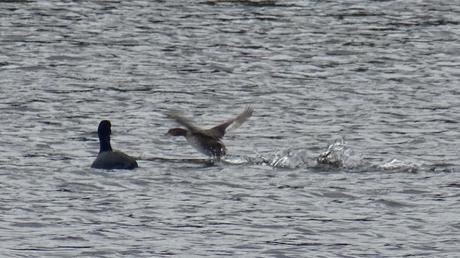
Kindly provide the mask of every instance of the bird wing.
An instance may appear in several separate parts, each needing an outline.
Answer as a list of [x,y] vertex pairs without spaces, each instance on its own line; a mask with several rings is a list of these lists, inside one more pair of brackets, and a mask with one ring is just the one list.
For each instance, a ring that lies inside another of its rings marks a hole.
[[254,110],[252,106],[247,106],[244,111],[237,116],[237,117],[230,119],[225,122],[210,129],[206,130],[205,130],[207,135],[208,134],[220,139],[224,136],[226,132],[237,129],[239,127],[250,117],[252,116]]
[[194,125],[193,121],[192,121],[184,116],[183,113],[182,113],[178,111],[171,111],[166,114],[169,118],[170,118],[175,120],[176,122],[190,130],[192,132],[197,132],[202,130],[198,127]]

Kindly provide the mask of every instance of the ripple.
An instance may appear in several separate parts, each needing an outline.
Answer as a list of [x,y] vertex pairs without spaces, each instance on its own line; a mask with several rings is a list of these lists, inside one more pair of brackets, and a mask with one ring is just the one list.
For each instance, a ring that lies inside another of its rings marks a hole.
[[[460,9],[456,2],[436,3],[427,2],[375,1],[368,2],[239,0],[217,1],[113,1],[95,2],[3,1],[0,46],[0,110],[2,114],[0,149],[0,176],[2,247],[0,257],[52,256],[62,257],[99,256],[116,257],[207,256],[305,256],[306,247],[310,256],[456,256],[458,237],[458,148],[460,109],[458,103],[458,29]],[[161,137],[173,124],[163,116],[165,110],[187,110],[202,124],[211,126],[225,121],[235,108],[254,102],[255,114],[245,125],[223,139],[231,154],[220,162],[212,161],[198,153],[183,140],[170,141]],[[133,171],[96,171],[88,167],[97,153],[97,124],[104,118],[113,122],[113,146],[139,157],[140,168]]]

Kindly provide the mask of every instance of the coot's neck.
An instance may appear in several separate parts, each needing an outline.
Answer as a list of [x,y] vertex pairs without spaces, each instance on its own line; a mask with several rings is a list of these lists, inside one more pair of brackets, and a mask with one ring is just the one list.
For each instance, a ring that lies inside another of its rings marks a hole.
[[110,135],[99,135],[100,147],[100,151],[99,153],[110,151],[112,151],[112,150],[110,142]]

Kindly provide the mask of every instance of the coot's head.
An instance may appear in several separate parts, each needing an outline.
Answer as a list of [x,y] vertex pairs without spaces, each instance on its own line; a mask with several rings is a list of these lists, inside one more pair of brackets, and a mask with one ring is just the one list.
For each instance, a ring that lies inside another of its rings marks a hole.
[[167,135],[176,136],[186,136],[187,130],[186,130],[182,128],[173,128],[168,130]]
[[109,120],[102,120],[99,125],[98,130],[98,134],[99,138],[106,138],[110,136],[111,132],[111,124]]

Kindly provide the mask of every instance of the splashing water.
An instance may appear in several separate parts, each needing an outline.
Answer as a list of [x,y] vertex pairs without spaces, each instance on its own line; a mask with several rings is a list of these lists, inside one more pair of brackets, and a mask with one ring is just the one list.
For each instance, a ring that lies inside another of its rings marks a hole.
[[340,138],[328,146],[327,150],[316,156],[315,154],[309,154],[307,150],[301,149],[288,149],[276,151],[272,156],[266,157],[262,155],[257,155],[256,157],[242,156],[227,156],[222,161],[224,164],[231,165],[251,164],[269,166],[275,168],[294,169],[303,167],[312,168],[330,169],[334,170],[339,169],[350,169],[355,172],[362,171],[376,170],[381,171],[404,172],[409,172],[413,173],[419,171],[420,165],[415,162],[393,158],[383,162],[371,163],[360,154],[355,153],[342,138]]
[[385,170],[398,171],[402,171],[414,173],[417,172],[419,166],[416,164],[412,162],[408,161],[403,161],[396,159],[392,159],[392,160],[381,165],[379,167]]
[[343,167],[355,167],[359,165],[361,159],[355,155],[353,153],[346,145],[343,139],[340,139],[329,145],[327,150],[317,156],[308,155],[307,150],[295,150],[289,149],[276,152],[272,158],[264,159],[266,164],[275,168],[298,168],[303,166],[308,167],[314,167],[318,165],[325,165],[336,168]]
[[318,164],[329,165],[336,167],[341,167],[344,165],[345,151],[345,142],[341,139],[339,140],[338,140],[334,143],[328,146],[328,147],[327,151],[320,154],[317,159]]
[[366,165],[361,156],[353,152],[352,148],[349,148],[343,138],[339,138],[341,139],[336,140],[333,144],[329,145],[327,150],[319,155],[316,159],[317,165],[325,165],[337,168],[350,168],[365,167]]
[[308,166],[309,160],[306,150],[304,150],[294,151],[290,149],[282,151],[278,151],[268,162],[269,165],[276,168],[297,168],[306,165]]

